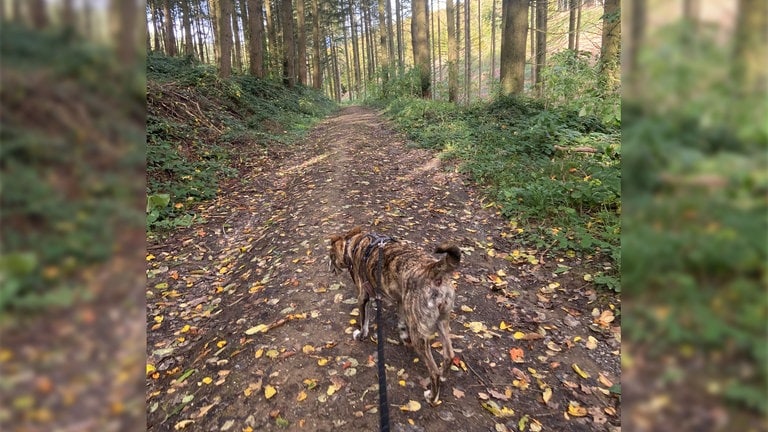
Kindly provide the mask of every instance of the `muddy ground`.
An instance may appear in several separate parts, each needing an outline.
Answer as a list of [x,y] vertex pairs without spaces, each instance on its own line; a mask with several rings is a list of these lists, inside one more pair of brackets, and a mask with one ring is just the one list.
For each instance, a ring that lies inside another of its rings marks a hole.
[[376,345],[371,341],[354,342],[351,335],[356,316],[355,296],[349,275],[333,275],[328,269],[328,237],[357,225],[410,242],[430,251],[442,240],[457,243],[463,251],[462,267],[454,276],[458,296],[451,325],[454,345],[462,363],[449,373],[443,386],[441,406],[431,407],[423,398],[428,372],[413,350],[397,343],[394,308],[384,308],[385,351],[390,420],[392,431],[555,431],[618,430],[620,422],[620,299],[592,285],[589,275],[607,265],[595,257],[558,257],[524,249],[515,240],[518,228],[500,216],[473,184],[431,152],[411,147],[377,111],[350,106],[314,127],[304,140],[279,153],[249,158],[239,177],[224,184],[216,201],[197,208],[207,222],[149,241],[147,261],[147,425],[149,430],[249,431],[254,430],[375,431],[379,426]]

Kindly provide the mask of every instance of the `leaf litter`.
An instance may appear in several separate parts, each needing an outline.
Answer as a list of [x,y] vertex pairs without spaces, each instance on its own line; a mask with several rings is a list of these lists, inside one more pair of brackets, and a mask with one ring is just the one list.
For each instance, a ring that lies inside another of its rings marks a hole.
[[[451,325],[457,355],[446,377],[440,408],[427,405],[421,396],[429,382],[426,368],[413,351],[396,340],[396,317],[391,307],[384,307],[388,396],[392,423],[427,431],[546,430],[611,430],[620,427],[620,388],[614,384],[620,376],[620,298],[597,290],[580,275],[599,272],[599,257],[552,256],[540,263],[542,251],[522,249],[513,241],[519,228],[500,217],[497,208],[469,185],[455,167],[440,161],[430,151],[411,148],[379,115],[365,108],[349,107],[313,128],[304,140],[271,156],[245,162],[240,177],[222,185],[218,198],[195,209],[207,222],[155,239],[147,258],[147,413],[149,430],[271,430],[276,427],[335,430],[374,430],[378,424],[378,389],[376,347],[373,341],[353,342],[350,334],[360,316],[349,275],[328,272],[327,237],[357,224],[408,241],[428,250],[446,239],[461,245],[463,266],[452,277],[457,284],[456,305]],[[436,362],[440,363],[439,344],[433,344]]]

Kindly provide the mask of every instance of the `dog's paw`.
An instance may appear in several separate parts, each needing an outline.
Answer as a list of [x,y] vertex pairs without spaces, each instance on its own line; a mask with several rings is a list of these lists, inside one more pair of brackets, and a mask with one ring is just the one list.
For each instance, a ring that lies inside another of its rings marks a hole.
[[439,400],[439,393],[438,395],[434,395],[431,389],[429,389],[424,391],[424,396],[426,401],[432,406],[436,406],[441,404],[443,402]]
[[361,330],[357,329],[352,332],[353,340],[359,341],[361,340],[362,332]]

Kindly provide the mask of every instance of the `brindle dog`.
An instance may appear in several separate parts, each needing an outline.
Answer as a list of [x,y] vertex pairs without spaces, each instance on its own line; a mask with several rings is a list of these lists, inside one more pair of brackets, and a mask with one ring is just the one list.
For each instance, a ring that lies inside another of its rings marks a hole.
[[[331,269],[334,273],[347,268],[357,289],[360,329],[353,332],[354,339],[361,340],[368,336],[370,314],[366,311],[370,298],[376,296],[373,287],[377,286],[377,279],[379,247],[383,248],[383,261],[381,277],[382,286],[377,288],[385,299],[398,306],[400,337],[406,344],[410,344],[425,361],[430,373],[431,387],[423,393],[429,404],[436,405],[439,401],[440,381],[444,380],[443,376],[448,370],[455,355],[450,338],[449,318],[453,308],[455,292],[450,275],[460,265],[461,253],[457,246],[445,243],[435,248],[435,253],[446,253],[442,259],[437,260],[423,251],[401,242],[372,233],[363,233],[359,226],[342,235],[334,235],[330,238],[331,244],[330,257]],[[442,344],[443,365],[440,369],[435,362],[429,342],[436,331]]]

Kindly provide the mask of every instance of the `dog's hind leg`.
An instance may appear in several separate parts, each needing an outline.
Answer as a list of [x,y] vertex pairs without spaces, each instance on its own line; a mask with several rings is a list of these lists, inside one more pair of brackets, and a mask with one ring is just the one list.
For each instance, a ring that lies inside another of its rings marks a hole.
[[406,345],[411,345],[412,343],[406,322],[405,321],[405,311],[404,306],[402,302],[398,306],[398,323],[399,337],[402,342]]
[[[450,337],[450,331],[449,322],[446,320],[438,320],[438,336],[442,344],[442,354],[444,358],[442,369],[442,375],[445,375],[448,371],[455,356],[455,354]],[[441,376],[442,381],[446,379]]]

